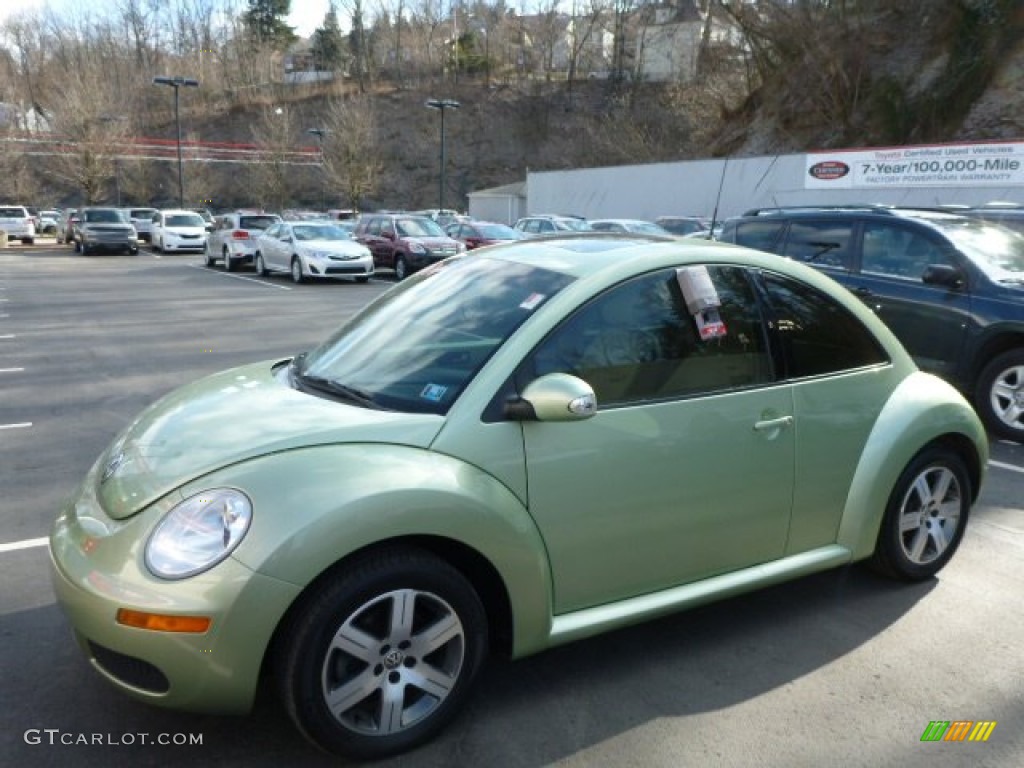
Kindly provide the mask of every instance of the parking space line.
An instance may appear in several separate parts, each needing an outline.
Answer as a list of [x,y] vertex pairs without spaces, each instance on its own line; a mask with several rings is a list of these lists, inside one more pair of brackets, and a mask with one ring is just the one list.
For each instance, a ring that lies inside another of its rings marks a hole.
[[232,278],[249,282],[266,287],[289,291],[293,289],[289,286],[279,285],[262,280],[220,271],[215,271],[211,272],[208,267],[196,265],[187,265],[191,268],[214,274],[219,276]]
[[988,463],[989,466],[1024,474],[1024,467],[1020,466],[997,461],[990,460]]
[[24,372],[25,369],[22,367],[18,367],[14,368],[8,368],[0,369],[0,373],[9,373]]
[[0,544],[0,553],[40,547],[46,546],[48,542],[48,537],[41,537],[39,538],[31,539],[8,543]]
[[32,422],[24,422],[22,423],[0,424],[0,430],[11,429],[28,428],[32,426]]
[[14,339],[17,337],[13,334],[3,334],[1,335],[0,336],[0,340],[7,340]]

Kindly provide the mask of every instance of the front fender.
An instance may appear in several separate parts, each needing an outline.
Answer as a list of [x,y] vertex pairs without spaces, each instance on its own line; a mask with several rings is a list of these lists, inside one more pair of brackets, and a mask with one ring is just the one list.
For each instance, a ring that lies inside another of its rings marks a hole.
[[414,536],[430,536],[453,540],[476,551],[491,564],[505,585],[511,606],[514,656],[542,649],[550,636],[552,599],[549,563],[541,536],[525,507],[504,485],[475,466],[435,452],[401,445],[349,444],[305,448],[260,457],[212,473],[181,490],[185,496],[213,487],[227,486],[242,489],[253,502],[251,530],[232,556],[253,571],[303,588],[338,561],[363,548],[391,540]]
[[975,412],[959,392],[946,382],[932,375],[918,371],[905,378],[893,392],[880,413],[866,443],[852,481],[839,530],[837,543],[849,549],[854,560],[868,558],[874,551],[880,526],[889,497],[899,476],[917,453],[928,444],[940,438],[953,435],[965,437],[975,448],[980,480],[984,475],[989,451],[986,433]]

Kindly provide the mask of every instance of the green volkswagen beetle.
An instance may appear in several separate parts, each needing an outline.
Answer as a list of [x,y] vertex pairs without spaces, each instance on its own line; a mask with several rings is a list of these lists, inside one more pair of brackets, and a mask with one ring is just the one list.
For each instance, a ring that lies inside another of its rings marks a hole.
[[953,557],[981,484],[988,455],[986,436],[973,410],[951,386],[918,370],[893,336],[863,304],[820,272],[785,259],[725,244],[630,235],[580,235],[497,246],[440,262],[386,292],[308,354],[231,369],[175,391],[140,414],[100,457],[55,525],[50,543],[54,589],[94,669],[127,694],[155,704],[203,712],[245,712],[266,668],[300,731],[327,751],[368,759],[398,753],[430,739],[458,712],[489,653],[518,657],[652,617],[862,559],[897,579],[929,579]]

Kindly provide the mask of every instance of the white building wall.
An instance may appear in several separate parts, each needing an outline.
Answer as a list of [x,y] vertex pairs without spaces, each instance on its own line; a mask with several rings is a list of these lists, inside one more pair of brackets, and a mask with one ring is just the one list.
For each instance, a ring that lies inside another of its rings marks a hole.
[[529,172],[527,180],[527,214],[554,213],[579,215],[588,218],[628,217],[650,220],[663,215],[692,215],[713,216],[717,205],[717,220],[740,214],[749,208],[797,205],[880,204],[929,207],[950,204],[980,205],[997,199],[1024,203],[1024,188],[1020,184],[955,186],[949,185],[907,187],[895,186],[879,189],[808,189],[805,182],[807,171],[806,154],[789,155],[707,160],[547,172]]

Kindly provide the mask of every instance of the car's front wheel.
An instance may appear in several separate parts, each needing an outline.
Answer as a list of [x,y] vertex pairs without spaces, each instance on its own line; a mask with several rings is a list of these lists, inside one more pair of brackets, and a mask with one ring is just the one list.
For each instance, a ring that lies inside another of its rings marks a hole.
[[396,281],[402,281],[408,276],[409,272],[406,260],[403,255],[397,254],[394,260],[394,270]]
[[983,370],[978,380],[975,397],[975,403],[980,416],[990,430],[998,436],[1019,442],[1024,443],[1024,349],[1012,349],[994,358]]
[[268,274],[263,258],[262,253],[257,251],[254,256],[254,264],[256,275],[263,277]]
[[445,561],[418,549],[396,548],[366,554],[328,576],[302,598],[284,628],[283,643],[276,659],[277,679],[287,710],[304,735],[325,750],[357,759],[378,759],[412,749],[433,737],[453,718],[464,703],[487,652],[487,619],[478,595],[462,575]]
[[875,551],[870,563],[875,570],[892,577],[910,581],[920,581],[934,576],[952,557],[958,547],[964,533],[972,500],[971,481],[963,459],[949,448],[942,446],[931,446],[919,453],[904,470],[891,493],[882,522]]
[[215,260],[212,255],[210,251],[208,246],[204,246],[204,264],[207,268],[211,268],[215,265]]
[[298,256],[293,256],[291,263],[291,275],[294,283],[299,284],[303,283],[305,278],[303,272],[301,261]]

